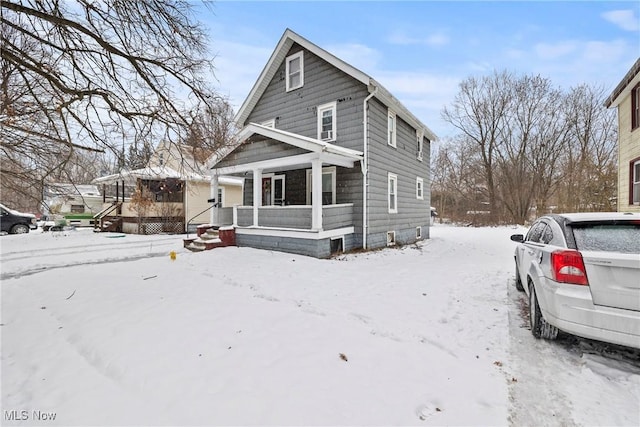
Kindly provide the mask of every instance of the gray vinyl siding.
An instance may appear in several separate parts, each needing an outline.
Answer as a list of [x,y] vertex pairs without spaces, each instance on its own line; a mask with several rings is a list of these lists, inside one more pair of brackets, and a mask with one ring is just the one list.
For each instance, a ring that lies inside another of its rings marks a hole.
[[[422,226],[422,239],[429,237],[430,208],[430,148],[428,140],[424,139],[423,160],[418,162],[415,130],[397,115],[397,149],[387,145],[387,107],[374,97],[368,103],[368,168],[369,172],[368,193],[368,248],[385,247],[387,231],[395,231],[398,244],[415,242],[416,227]],[[276,128],[312,138],[317,138],[317,106],[336,101],[336,140],[333,144],[363,152],[363,102],[369,93],[366,86],[308,51],[304,51],[304,87],[287,92],[285,86],[285,61],[280,67],[243,125],[274,120]],[[353,203],[352,220],[355,230],[345,241],[346,250],[362,247],[363,177],[360,165],[356,163],[353,168],[336,167],[336,204]],[[218,164],[218,168],[299,154],[305,151],[279,142],[261,140],[242,145]],[[269,248],[324,257],[328,250],[319,242],[249,236],[242,236],[238,241],[248,246]],[[295,171],[278,172],[286,174],[285,187],[285,200],[290,205],[306,204],[306,170],[300,169]],[[388,172],[398,176],[397,214],[388,213]],[[244,186],[244,204],[252,204],[252,177],[248,176]],[[423,201],[416,198],[416,177],[423,178]],[[299,52],[302,48],[294,43],[287,56]]]
[[217,164],[215,168],[220,168],[232,165],[246,164],[266,160],[270,160],[278,158],[308,153],[306,150],[276,141],[262,139],[254,141],[250,139],[238,147]]
[[[300,239],[284,237],[270,236],[255,236],[251,235],[237,234],[236,239],[237,246],[243,246],[261,249],[273,250],[277,251],[304,255],[319,258],[328,258],[331,254],[331,238],[317,240],[309,239]],[[344,238],[344,251],[349,251],[358,247],[355,243],[353,235],[346,235]]]
[[[415,241],[415,227],[422,226],[422,238],[428,237],[429,233],[428,225],[430,220],[430,175],[429,171],[430,155],[430,148],[426,138],[424,140],[423,161],[417,160],[417,143],[415,130],[398,116],[396,124],[397,131],[396,140],[396,148],[389,146],[387,142],[387,120],[388,108],[376,100],[371,100],[369,104],[369,158],[368,163],[369,175],[368,198],[369,202],[368,215],[368,239],[367,246],[371,248],[386,246],[386,231],[396,231],[396,242],[403,244]],[[397,176],[397,213],[388,213],[388,172]],[[416,177],[423,178],[423,201],[416,198]]]
[[[279,70],[250,114],[246,123],[261,123],[274,119],[276,128],[312,138],[317,138],[317,106],[336,101],[336,141],[331,143],[340,146],[361,151],[363,147],[363,102],[368,93],[366,86],[308,51],[304,51],[304,86],[287,93],[285,87],[285,61],[281,64]],[[287,56],[302,50],[300,46],[294,44]]]
[[[285,61],[281,64],[278,71],[243,125],[253,122],[260,123],[275,119],[275,128],[313,138],[317,138],[317,106],[336,101],[336,140],[330,143],[340,146],[361,151],[363,150],[363,102],[368,93],[367,87],[360,82],[308,51],[304,51],[304,87],[286,93],[285,82]],[[356,245],[362,245],[362,174],[360,166],[357,162],[353,168],[337,168],[336,179],[336,203],[353,203],[353,223],[356,231],[355,235]],[[246,163],[302,153],[282,143],[262,141],[243,145],[219,163],[217,167]],[[306,172],[288,171],[285,179],[286,193],[285,198],[291,204],[306,204]],[[252,190],[251,179],[247,179],[244,188],[244,203],[248,205],[252,204]],[[300,46],[294,44],[287,56],[302,50]],[[293,198],[289,198],[288,194],[294,194],[294,189],[304,191]]]

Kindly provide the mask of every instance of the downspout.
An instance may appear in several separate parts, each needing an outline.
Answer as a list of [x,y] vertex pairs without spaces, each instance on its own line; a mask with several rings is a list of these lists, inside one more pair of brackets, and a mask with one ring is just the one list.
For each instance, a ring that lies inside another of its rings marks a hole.
[[376,87],[363,101],[363,136],[364,140],[363,159],[361,165],[361,169],[363,176],[363,217],[362,219],[363,223],[362,227],[363,229],[362,245],[363,249],[367,249],[368,216],[367,208],[368,194],[368,101],[378,93],[378,87]]
[[184,211],[184,224],[185,230],[184,228],[185,233],[188,233],[188,229],[189,211],[189,199],[188,201],[189,188],[188,183],[189,185],[188,179],[185,177],[183,189]]

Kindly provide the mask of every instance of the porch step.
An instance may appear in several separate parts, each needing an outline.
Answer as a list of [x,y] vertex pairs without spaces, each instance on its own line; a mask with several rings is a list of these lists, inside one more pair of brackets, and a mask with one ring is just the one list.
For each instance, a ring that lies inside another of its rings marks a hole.
[[[188,249],[194,252],[198,252],[213,249],[217,247],[221,247],[235,245],[235,232],[233,229],[229,230],[223,230],[224,238],[221,238],[219,230],[215,229],[213,227],[208,229],[198,237],[185,246]],[[232,239],[228,238],[229,234],[233,235]]]
[[122,217],[115,217],[108,220],[102,217],[100,224],[94,228],[94,232],[122,232]]

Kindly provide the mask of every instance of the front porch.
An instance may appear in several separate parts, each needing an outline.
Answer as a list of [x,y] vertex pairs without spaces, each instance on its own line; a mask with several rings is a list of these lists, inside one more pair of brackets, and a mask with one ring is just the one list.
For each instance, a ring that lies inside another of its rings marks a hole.
[[[192,200],[194,195],[199,199],[207,199],[209,195],[209,180],[202,179],[189,181],[185,179],[181,179],[177,172],[167,168],[146,168],[132,171],[124,171],[116,174],[94,179],[94,183],[102,185],[103,203],[103,209],[93,217],[99,225],[98,230],[123,232],[129,234],[149,234],[168,233],[175,234],[184,233],[187,223],[188,212],[194,204]],[[207,218],[203,216],[202,222],[206,222]]]
[[[248,143],[263,146],[271,152],[265,155],[266,159],[247,162],[226,161],[212,169],[212,194],[216,193],[219,175],[239,175],[245,177],[246,183],[243,204],[231,208],[213,209],[210,222],[215,226],[233,226],[236,230],[236,241],[238,245],[297,253],[323,258],[334,252],[349,250],[357,246],[355,207],[362,194],[342,182],[356,183],[361,182],[360,164],[362,153],[330,144],[325,142],[258,125],[250,124],[243,132],[238,140],[252,138]],[[281,148],[273,144],[281,141]]]

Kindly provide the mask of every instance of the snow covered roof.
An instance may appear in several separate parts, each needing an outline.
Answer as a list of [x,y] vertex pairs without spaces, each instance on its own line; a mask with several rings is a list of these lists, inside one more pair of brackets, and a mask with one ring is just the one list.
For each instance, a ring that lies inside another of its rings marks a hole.
[[57,183],[47,184],[45,191],[49,196],[65,196],[80,195],[84,197],[89,196],[100,196],[101,194],[99,189],[97,185],[85,184]]
[[[142,179],[155,180],[172,178],[198,182],[210,182],[211,178],[209,175],[203,175],[195,173],[181,173],[171,168],[164,166],[154,166],[135,170],[123,171],[119,173],[97,178],[91,181],[96,184],[108,184],[120,181],[126,181],[131,183],[138,179]],[[219,177],[219,184],[233,186],[243,186],[243,178],[227,177]]]

